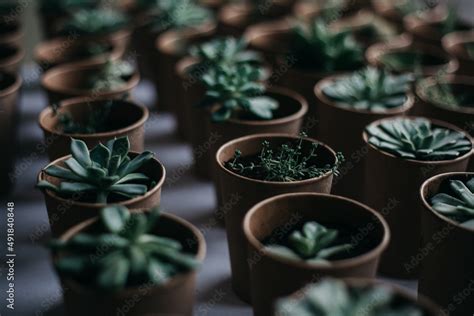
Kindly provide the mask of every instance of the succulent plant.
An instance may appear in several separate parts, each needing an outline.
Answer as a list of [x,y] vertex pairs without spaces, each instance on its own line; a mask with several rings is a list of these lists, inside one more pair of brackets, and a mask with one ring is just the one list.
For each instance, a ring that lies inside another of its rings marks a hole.
[[317,166],[317,156],[316,151],[319,145],[316,141],[311,143],[311,148],[309,153],[303,153],[302,146],[303,141],[306,134],[302,134],[298,141],[293,144],[283,144],[275,149],[271,149],[269,141],[264,141],[259,155],[255,157],[242,157],[242,151],[236,150],[233,160],[226,163],[227,168],[239,174],[247,177],[267,181],[290,182],[320,177],[332,171],[337,176],[340,165],[344,162],[344,156],[338,152],[334,165]]
[[50,14],[55,13],[57,14],[72,13],[75,11],[83,9],[91,9],[96,8],[100,5],[102,1],[94,0],[40,0],[40,10],[45,13]]
[[206,88],[206,94],[199,106],[211,107],[212,115],[212,119],[217,122],[221,122],[231,118],[250,119],[259,119],[268,120],[273,118],[273,113],[279,106],[277,101],[269,97],[264,95],[266,89],[264,84],[258,81],[261,77],[261,69],[253,67],[247,64],[236,64],[238,65],[211,68],[202,76],[202,80]]
[[347,70],[355,70],[363,66],[364,58],[364,53],[362,48],[356,41],[350,31],[346,30],[337,32],[330,30],[326,24],[321,20],[315,20],[314,23],[308,26],[300,26],[296,28],[294,32],[295,36],[291,49],[292,54],[294,54],[297,60],[297,65],[303,69],[307,68],[324,72],[340,71]]
[[378,123],[373,123],[366,127],[366,131],[368,135],[368,142],[381,150],[402,158],[426,161],[434,161],[454,159],[459,157],[471,151],[472,147],[471,142],[463,133],[445,128],[437,127],[433,127],[429,120],[422,118],[396,118],[384,120]]
[[44,180],[38,182],[37,187],[44,190],[50,190],[63,197],[69,197],[75,194],[80,194],[84,197],[80,200],[92,201],[96,203],[105,203],[125,198],[128,199],[143,195],[156,184],[146,175],[136,171],[155,156],[152,152],[146,151],[131,159],[129,155],[130,144],[127,136],[108,141],[105,145],[99,144],[90,151],[82,140],[71,139],[71,152],[72,156],[65,161],[65,166],[51,165],[43,170],[45,174],[60,179],[59,186]]
[[265,249],[279,256],[296,260],[302,260],[309,263],[330,264],[329,259],[335,255],[345,252],[348,252],[353,246],[349,243],[337,243],[338,235],[339,234],[338,230],[333,229],[329,229],[322,225],[314,221],[304,223],[301,231],[297,230],[293,231],[288,237],[287,239],[275,244],[266,244]]
[[413,303],[399,299],[395,293],[389,288],[383,285],[374,285],[367,287],[350,286],[340,280],[325,279],[318,283],[305,288],[301,294],[302,295],[292,296],[278,300],[276,306],[276,316],[357,316],[361,315],[368,316],[421,316],[425,315],[424,311]]
[[108,61],[102,66],[98,72],[91,76],[88,80],[87,88],[96,91],[111,91],[119,89],[125,85],[129,79],[134,73],[135,69],[133,65],[126,61]]
[[421,93],[425,93],[428,100],[433,103],[443,107],[452,109],[456,109],[460,107],[467,107],[471,108],[474,107],[474,93],[469,89],[465,89],[454,91],[455,87],[441,78],[440,77],[434,85],[426,85],[427,81],[423,80],[418,83],[420,88],[424,91]]
[[465,182],[458,180],[449,180],[449,191],[436,194],[430,200],[431,205],[434,210],[458,223],[463,227],[474,229],[474,177]]
[[200,264],[193,255],[184,252],[182,244],[177,240],[157,235],[152,232],[160,215],[158,208],[152,208],[149,214],[141,213],[131,213],[126,207],[115,205],[104,207],[100,212],[99,222],[100,228],[97,232],[91,233],[84,232],[76,235],[67,241],[55,240],[50,244],[53,252],[57,257],[54,265],[60,276],[77,281],[82,285],[103,291],[110,292],[122,290],[130,287],[148,284],[160,285],[165,283],[177,274],[195,269]]
[[99,35],[114,32],[123,28],[129,23],[125,15],[117,11],[106,9],[92,9],[90,10],[82,10],[74,12],[72,16],[62,27],[61,33],[64,34],[91,35]]
[[407,94],[411,87],[414,78],[411,74],[399,75],[390,75],[387,71],[369,67],[363,70],[355,72],[349,75],[338,78],[334,82],[323,87],[323,93],[342,107],[377,112],[383,112],[403,105],[407,99]]

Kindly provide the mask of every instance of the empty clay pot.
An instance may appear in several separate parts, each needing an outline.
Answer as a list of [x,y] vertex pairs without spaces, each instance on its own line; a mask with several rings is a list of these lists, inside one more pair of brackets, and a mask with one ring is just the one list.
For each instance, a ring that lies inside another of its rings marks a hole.
[[474,31],[464,31],[462,32],[454,32],[447,35],[442,39],[442,43],[443,47],[452,57],[457,59],[459,63],[459,67],[456,73],[459,74],[471,76],[474,76],[474,48],[472,55],[469,52],[466,47],[466,45],[474,45]]
[[[71,138],[83,140],[87,145],[91,149],[100,143],[104,144],[109,140],[120,137],[127,136],[130,142],[130,150],[140,152],[144,151],[144,125],[149,115],[148,109],[144,106],[131,101],[121,100],[115,100],[108,117],[109,121],[113,129],[109,131],[91,134],[67,134],[63,132],[59,119],[51,107],[44,108],[39,117],[39,123],[44,133],[45,142],[50,161],[52,161],[69,154]],[[58,110],[58,114],[68,113],[75,122],[85,122],[93,112],[99,108],[106,106],[111,100],[107,98],[102,98],[91,101],[87,98],[82,97],[62,101]]]
[[24,58],[25,54],[24,50],[21,47],[4,44],[0,44],[0,71],[5,72],[15,73],[19,72],[19,70],[21,63]]
[[[368,143],[368,135],[364,130],[363,139],[368,149],[366,160],[365,193],[365,202],[385,217],[392,233],[391,243],[381,259],[380,272],[384,275],[396,278],[413,279],[418,278],[419,266],[412,263],[420,251],[420,217],[422,212],[419,197],[419,188],[425,180],[440,173],[460,171],[466,171],[471,153],[470,151],[457,159],[437,161],[425,161],[401,158],[380,150],[374,146]],[[441,121],[431,120],[433,126],[457,131],[463,133],[470,139],[469,135],[453,125]],[[371,124],[380,124],[379,120]]]
[[[106,293],[87,288],[70,279],[61,278],[61,282],[64,289],[64,301],[67,314],[72,316],[87,315],[95,316],[104,315],[114,315],[118,314],[130,316],[149,315],[192,315],[195,298],[196,279],[197,271],[194,270],[176,275],[163,285],[144,284],[140,286],[123,290],[116,293]],[[195,258],[201,262],[205,259],[206,245],[202,233],[192,224],[172,214],[162,213],[153,232],[160,236],[171,238],[180,242],[185,252],[195,254]],[[67,240],[82,232],[93,232],[97,225],[97,218],[91,218],[69,229],[61,236],[61,240]]]
[[88,78],[99,71],[102,65],[89,65],[80,63],[74,63],[72,64],[66,64],[57,66],[44,73],[41,80],[41,84],[48,94],[49,104],[56,103],[65,99],[82,96],[83,97],[87,97],[91,100],[102,97],[115,98],[119,99],[131,93],[131,92],[138,84],[140,80],[140,76],[138,72],[136,72],[126,80],[128,82],[119,89],[112,91],[98,91],[84,87],[88,82]]
[[[316,282],[324,277],[347,278],[355,277],[370,278],[375,277],[380,256],[389,243],[390,235],[388,226],[384,219],[373,210],[366,206],[350,199],[327,194],[307,193],[292,193],[272,197],[265,200],[252,207],[247,213],[243,223],[243,227],[248,246],[247,264],[250,268],[251,290],[254,315],[258,316],[273,315],[273,305],[278,298],[289,295],[304,286],[312,282]],[[276,255],[265,248],[264,241],[276,233],[289,233],[303,223],[310,221],[314,221],[327,226],[336,226],[342,229],[350,230],[351,240],[358,240],[354,245],[361,245],[362,241],[367,242],[354,257],[331,261],[331,265],[321,264],[311,264],[304,261],[293,260]]]
[[[44,190],[43,192],[47,209],[52,235],[56,238],[73,226],[83,221],[97,216],[99,212],[107,204],[82,202],[80,194],[76,194],[68,199],[62,198],[52,191]],[[165,179],[165,169],[162,163],[155,158],[146,164],[136,172],[143,173],[156,182],[156,185],[152,188],[144,195],[127,200],[115,203],[121,205],[128,207],[130,209],[149,209],[155,206],[159,206],[161,197],[161,189]],[[60,179],[48,175],[42,170],[38,176],[38,181],[46,180],[56,185],[60,183]],[[50,163],[47,167],[53,165],[64,166],[64,161],[71,157],[70,155],[58,159]],[[130,159],[135,157],[139,154],[135,152],[129,152]]]
[[[336,150],[343,153],[346,160],[341,169],[341,175],[333,180],[333,190],[334,194],[348,197],[359,201],[363,201],[363,195],[365,170],[365,159],[368,149],[361,137],[364,128],[370,123],[377,120],[393,116],[403,115],[411,109],[414,103],[414,98],[411,93],[407,95],[407,99],[404,104],[396,108],[387,110],[386,112],[376,112],[351,108],[342,107],[324,94],[324,88],[331,85],[336,81],[341,79],[344,75],[328,77],[318,82],[313,90],[317,98],[316,111],[316,115],[319,119],[318,124],[316,124],[315,133],[320,140],[328,144]],[[344,132],[341,134],[341,126],[343,126]]]
[[423,208],[421,215],[422,247],[425,251],[425,255],[422,259],[418,289],[419,293],[435,301],[451,316],[458,316],[469,315],[474,309],[474,268],[474,252],[474,230],[462,226],[450,219],[433,210],[429,201],[432,197],[441,191],[448,185],[449,180],[467,180],[474,177],[474,173],[465,173],[451,172],[435,176],[425,181],[422,186],[420,191]]
[[[216,154],[217,169],[216,185],[219,186],[218,197],[223,205],[216,215],[225,219],[231,264],[233,289],[240,298],[249,303],[251,299],[249,269],[247,262],[247,251],[245,238],[242,226],[245,215],[253,205],[266,198],[280,194],[296,192],[313,192],[330,193],[333,176],[332,171],[318,178],[292,182],[275,182],[258,180],[242,176],[228,169],[225,164],[232,160],[236,150],[240,150],[243,157],[250,156],[260,153],[263,141],[268,140],[273,148],[288,142],[296,141],[299,137],[286,134],[256,134],[235,139],[223,145]],[[334,164],[336,160],[336,153],[325,144],[321,144],[317,150],[318,157],[317,161],[318,165]],[[312,142],[318,142],[312,139],[306,139],[303,143],[303,152],[308,152]]]

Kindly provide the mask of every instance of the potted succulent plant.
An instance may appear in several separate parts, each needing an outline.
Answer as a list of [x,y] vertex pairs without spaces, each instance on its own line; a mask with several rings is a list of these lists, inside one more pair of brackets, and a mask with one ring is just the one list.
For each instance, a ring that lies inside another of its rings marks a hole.
[[388,276],[402,278],[417,278],[419,267],[411,263],[420,251],[419,245],[420,219],[421,213],[418,192],[419,188],[424,181],[434,175],[450,171],[465,171],[472,151],[472,142],[470,136],[457,127],[441,121],[429,120],[425,118],[409,117],[405,118],[389,118],[374,122],[367,126],[363,134],[364,141],[368,146],[366,162],[366,191],[365,200],[368,205],[381,212],[389,224],[392,232],[392,240],[381,261],[380,272]]
[[[474,173],[460,173],[452,172],[438,175],[426,180],[420,189],[421,198],[424,208],[422,214],[422,247],[429,247],[430,252],[422,259],[418,290],[420,294],[427,296],[437,302],[449,315],[458,316],[469,314],[474,308],[473,293],[469,292],[464,299],[457,299],[458,295],[471,286],[474,278],[474,256],[472,252],[474,245]],[[436,284],[443,284],[443,286],[436,286]]]
[[[363,197],[365,166],[365,156],[367,149],[361,137],[364,128],[370,123],[379,119],[404,114],[411,110],[415,100],[410,92],[414,77],[410,74],[398,75],[392,75],[384,70],[369,67],[363,70],[347,74],[329,77],[319,81],[314,90],[317,99],[316,114],[321,119],[315,129],[318,139],[337,148],[343,152],[347,158],[346,162],[341,168],[341,175],[334,183],[334,193],[356,199],[360,201]],[[344,133],[339,129],[344,126]]]
[[0,71],[0,145],[3,149],[0,161],[0,195],[6,195],[12,188],[12,181],[9,176],[14,164],[15,149],[17,148],[15,142],[17,125],[19,113],[18,105],[17,103],[22,82],[21,78],[16,74],[5,73]]
[[206,247],[204,238],[198,229],[183,219],[170,214],[161,214],[156,207],[147,212],[131,212],[125,206],[112,205],[102,208],[98,213],[99,217],[87,220],[71,228],[58,239],[51,242],[54,265],[63,285],[65,306],[68,315],[110,315],[120,313],[128,315],[192,315],[195,290],[196,271],[205,257]]
[[55,67],[44,73],[41,80],[41,85],[47,92],[50,105],[68,98],[80,96],[88,97],[93,100],[100,97],[121,98],[125,95],[129,95],[133,89],[137,86],[140,80],[140,75],[129,62],[118,60],[116,61],[109,61],[104,64],[98,64],[94,65],[79,63],[66,64]]
[[101,64],[105,63],[109,60],[114,61],[123,58],[125,53],[125,47],[112,41],[91,41],[89,42],[77,41],[68,37],[58,37],[40,43],[36,47],[34,53],[34,59],[43,71],[46,71],[53,67],[63,64],[75,62],[80,62],[84,64]]
[[474,74],[474,31],[464,31],[460,32],[454,32],[447,35],[442,39],[443,48],[452,56],[457,59],[459,63],[459,67],[456,73],[466,75],[470,75]]
[[6,44],[0,44],[0,71],[4,72],[17,73],[19,70],[22,61],[25,55],[24,50],[18,46],[14,46]]
[[[314,193],[291,193],[271,197],[252,207],[245,216],[243,227],[248,246],[247,262],[250,268],[251,291],[254,315],[272,315],[273,305],[278,298],[289,295],[307,284],[328,276],[340,278],[360,277],[365,278],[375,278],[379,259],[389,242],[390,235],[387,223],[375,211],[364,205],[349,199],[328,194]],[[306,260],[299,257],[295,258],[273,250],[268,244],[286,239],[299,240],[295,246],[312,256],[317,253],[326,260]],[[309,226],[312,221],[323,225]],[[327,249],[327,241],[332,241]],[[338,250],[335,254],[334,247]]]
[[373,66],[386,68],[393,72],[401,73],[402,72],[412,72],[425,76],[435,75],[440,71],[447,73],[455,72],[458,68],[458,62],[437,46],[413,41],[410,37],[405,34],[387,43],[377,43],[368,48],[366,52],[366,58],[369,64]]
[[256,134],[235,139],[223,145],[218,151],[215,158],[218,166],[216,183],[219,187],[218,198],[224,204],[230,204],[225,212],[216,213],[217,216],[225,219],[232,271],[232,282],[235,292],[246,301],[250,301],[250,288],[249,269],[246,263],[247,253],[242,225],[245,214],[255,204],[265,198],[285,193],[298,192],[313,192],[330,193],[332,179],[343,159],[330,148],[312,139],[284,134]]
[[77,223],[97,215],[98,211],[107,204],[119,204],[132,209],[149,208],[159,205],[162,187],[165,177],[165,170],[163,165],[155,159],[153,153],[146,151],[141,153],[129,152],[130,144],[127,137],[109,140],[106,144],[99,144],[90,151],[84,141],[71,139],[71,155],[60,158],[52,162],[39,173],[37,187],[42,190],[44,195],[53,236],[58,236]]
[[367,316],[379,316],[383,315],[404,316],[441,316],[445,315],[438,306],[423,297],[417,298],[403,289],[390,284],[366,279],[348,279],[344,280],[326,279],[319,283],[310,285],[296,292],[292,295],[278,300],[275,307],[275,316],[308,315],[317,315],[321,316],[338,315],[348,315],[359,312]]
[[71,138],[83,140],[90,149],[101,143],[105,143],[110,140],[124,136],[128,137],[130,144],[130,150],[141,153],[144,149],[144,125],[149,115],[147,108],[134,102],[125,100],[117,100],[106,98],[91,99],[80,97],[63,101],[58,105],[45,108],[41,113],[39,117],[39,124],[43,131],[48,154],[50,161],[52,161],[69,154]]

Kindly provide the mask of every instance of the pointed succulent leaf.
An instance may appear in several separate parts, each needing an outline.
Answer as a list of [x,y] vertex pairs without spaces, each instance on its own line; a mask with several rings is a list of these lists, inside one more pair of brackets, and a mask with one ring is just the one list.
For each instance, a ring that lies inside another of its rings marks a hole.
[[87,146],[84,141],[75,139],[71,139],[71,152],[72,156],[82,167],[86,168],[90,166],[92,162],[90,158],[89,150]]
[[130,217],[130,213],[126,207],[119,205],[114,205],[112,206],[108,206],[102,209],[100,213],[100,217],[104,225],[110,232],[114,233],[118,233],[123,230],[127,223]]
[[90,157],[92,161],[102,168],[107,169],[111,155],[110,151],[107,147],[100,143],[100,144],[93,148],[90,153]]

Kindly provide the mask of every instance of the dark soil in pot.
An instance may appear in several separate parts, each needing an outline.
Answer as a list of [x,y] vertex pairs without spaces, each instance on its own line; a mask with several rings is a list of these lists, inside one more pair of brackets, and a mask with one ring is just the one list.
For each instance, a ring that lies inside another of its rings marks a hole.
[[[64,299],[68,315],[77,316],[86,314],[91,315],[114,315],[118,313],[130,316],[163,314],[184,315],[191,316],[195,299],[196,271],[191,271],[177,275],[161,286],[147,284],[113,293],[105,294],[85,287],[72,280],[66,279],[61,280],[64,289]],[[205,241],[200,231],[190,223],[176,216],[166,213],[161,215],[154,231],[158,235],[175,239],[181,243],[185,251],[194,254],[199,261],[204,260],[206,249]],[[93,231],[97,225],[97,219],[93,218],[81,223],[71,228],[61,236],[61,240],[68,240],[79,233]]]
[[[389,230],[385,221],[376,212],[364,205],[349,199],[326,194],[306,193],[294,193],[275,196],[259,203],[250,209],[244,219],[244,232],[249,247],[247,261],[250,267],[251,287],[254,315],[272,315],[273,305],[276,299],[290,294],[309,283],[318,281],[324,277],[330,276],[338,278],[357,277],[373,278],[376,274],[379,258],[389,242]],[[349,231],[356,233],[349,238],[361,248],[353,256],[330,260],[330,264],[320,264],[285,258],[268,251],[264,246],[264,242],[276,229],[291,230],[300,223],[310,221],[315,221],[319,223],[325,223],[333,227],[351,227]]]
[[[49,190],[44,190],[44,194],[52,235],[56,238],[73,226],[85,220],[89,219],[98,215],[99,210],[103,208],[105,204],[88,202],[82,194],[73,195],[72,198],[64,198]],[[148,209],[155,206],[159,206],[161,198],[161,189],[165,179],[165,169],[161,162],[156,159],[152,159],[137,171],[147,175],[154,183],[145,194],[128,200],[118,199],[114,200],[115,204],[123,205],[131,209]],[[53,184],[57,185],[60,181],[58,178],[47,175],[42,170],[38,176],[38,181],[46,180]],[[51,162],[48,166],[52,165],[63,166],[66,159],[72,156],[66,156]],[[132,158],[139,154],[131,151],[128,155]]]
[[19,47],[5,44],[0,44],[0,71],[5,72],[16,73],[19,71],[20,65],[25,55],[25,53],[23,49]]
[[[363,138],[368,147],[366,162],[365,202],[382,214],[389,224],[392,235],[391,242],[381,261],[380,272],[384,275],[397,278],[414,279],[418,277],[419,271],[419,266],[413,263],[420,251],[420,224],[422,211],[418,193],[420,187],[425,180],[435,175],[447,172],[465,171],[471,155],[470,151],[454,159],[437,160],[433,161],[425,160],[404,159],[382,150],[367,142],[369,138],[367,131],[363,131]],[[439,121],[432,121],[433,126],[463,133],[460,129],[450,124]],[[377,126],[381,121],[375,121],[372,125]],[[464,133],[466,139],[470,137]]]
[[[263,199],[280,194],[295,192],[313,192],[330,193],[333,176],[333,172],[328,172],[324,175],[317,178],[291,182],[279,182],[258,180],[243,176],[229,169],[226,164],[232,161],[236,150],[240,150],[243,157],[255,157],[261,150],[263,141],[268,140],[273,148],[291,141],[297,141],[298,137],[282,134],[257,134],[236,139],[227,143],[220,148],[216,155],[218,168],[216,185],[220,187],[218,191],[222,206],[216,215],[225,218],[226,227],[231,261],[232,275],[232,282],[234,290],[240,298],[246,301],[250,301],[250,287],[249,270],[246,263],[247,253],[242,225],[245,215],[252,206]],[[324,144],[319,144],[317,152],[317,161],[323,165],[328,164],[332,165],[336,163],[336,153]],[[303,153],[307,150],[313,140],[305,140],[303,144]]]
[[447,35],[442,39],[442,44],[444,49],[452,56],[457,59],[459,63],[459,67],[456,73],[458,74],[472,76],[474,75],[474,31],[466,31],[464,32],[454,32]]
[[141,152],[144,150],[144,125],[149,116],[148,109],[143,106],[130,101],[122,100],[111,100],[107,98],[98,99],[91,101],[86,98],[76,98],[62,101],[56,114],[50,106],[43,110],[39,118],[39,124],[43,130],[49,158],[52,161],[61,157],[69,154],[70,148],[71,138],[83,140],[87,145],[91,149],[100,143],[105,143],[109,140],[123,136],[127,136],[130,142],[130,147],[132,151]]
[[474,255],[472,251],[474,247],[474,229],[463,227],[458,223],[435,211],[430,200],[437,194],[442,192],[450,194],[449,180],[460,180],[464,182],[474,177],[474,173],[444,173],[428,179],[422,186],[420,191],[423,208],[421,225],[422,229],[422,246],[426,254],[422,259],[418,289],[419,293],[435,301],[452,316],[468,315],[474,308],[474,296],[473,291],[467,290],[473,288],[474,272]]

